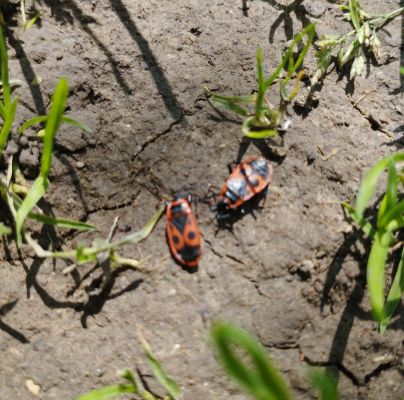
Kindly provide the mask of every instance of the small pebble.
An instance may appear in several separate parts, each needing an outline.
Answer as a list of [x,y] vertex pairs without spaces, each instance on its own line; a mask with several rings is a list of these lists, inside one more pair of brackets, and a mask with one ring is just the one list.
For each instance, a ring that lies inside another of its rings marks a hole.
[[85,163],[81,161],[79,161],[76,163],[76,167],[79,169],[83,169],[85,165]]
[[27,380],[26,381],[26,386],[27,388],[33,395],[38,396],[40,392],[40,386],[34,383],[34,381],[30,379],[29,379]]
[[13,155],[17,153],[18,151],[18,144],[13,140],[9,140],[7,147],[5,151],[6,154],[9,155]]
[[305,5],[306,10],[309,15],[315,18],[319,18],[326,12],[327,6],[325,2],[318,0],[314,0],[316,1],[311,1],[306,4]]
[[21,135],[19,139],[19,141],[20,145],[24,148],[28,147],[29,143],[28,137],[25,135]]

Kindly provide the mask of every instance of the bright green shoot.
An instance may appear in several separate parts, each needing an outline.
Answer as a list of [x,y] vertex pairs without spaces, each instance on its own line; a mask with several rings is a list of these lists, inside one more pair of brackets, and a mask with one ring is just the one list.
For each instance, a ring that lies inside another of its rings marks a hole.
[[19,247],[22,243],[22,228],[25,220],[30,212],[36,205],[46,192],[49,184],[48,177],[51,165],[53,151],[54,139],[61,123],[68,94],[68,85],[66,79],[61,79],[58,84],[53,95],[51,109],[48,117],[46,123],[43,149],[42,153],[40,174],[34,182],[27,195],[17,211],[16,218],[16,232],[17,244]]
[[[365,59],[369,54],[373,54],[374,59],[379,63],[381,54],[380,49],[380,42],[377,36],[377,32],[387,23],[404,12],[404,7],[399,8],[389,13],[382,15],[371,16],[364,11],[357,0],[349,0],[347,5],[341,5],[340,8],[344,13],[346,19],[351,22],[354,29],[344,35],[337,36],[333,35],[323,35],[320,40],[314,44],[319,48],[316,54],[318,62],[317,69],[312,79],[312,85],[316,84],[324,75],[332,61],[333,56],[337,51],[337,61],[340,69],[346,64],[351,63],[350,74],[350,79],[362,74],[365,64]],[[351,37],[351,42],[347,45]]]
[[[131,393],[137,395],[143,400],[157,400],[161,398],[155,396],[145,388],[137,372],[126,369],[119,373],[120,376],[127,381],[127,383],[108,386],[92,391],[77,398],[76,400],[106,400],[114,398],[127,393]],[[166,394],[163,400],[179,400],[182,398],[181,391],[178,385],[173,379],[169,377],[159,361],[152,352],[150,346],[143,336],[139,334],[140,339],[142,343],[145,354],[151,368],[156,378],[166,391]]]
[[[402,246],[398,241],[397,234],[404,226],[404,200],[400,200],[398,189],[404,184],[403,170],[397,171],[398,164],[404,162],[404,152],[399,152],[382,159],[371,168],[363,179],[357,196],[355,208],[344,202],[343,205],[349,216],[359,225],[372,241],[372,245],[367,264],[367,280],[373,317],[380,325],[380,332],[384,332],[392,317],[394,312],[400,301],[404,290],[404,248],[402,251],[400,260],[388,294],[385,299],[385,274],[386,264],[392,247]],[[379,206],[375,226],[364,217],[364,213],[376,188],[377,182],[382,172],[387,169],[388,173],[386,191]]]
[[[292,395],[281,374],[268,357],[265,350],[257,340],[245,331],[233,325],[218,322],[211,331],[211,336],[216,353],[227,374],[256,400],[293,400]],[[75,400],[105,400],[115,398],[126,393],[133,393],[143,400],[158,400],[155,396],[144,388],[138,374],[126,369],[119,375],[128,381],[128,383],[113,385],[91,391]],[[161,364],[151,351],[150,346],[139,331],[139,337],[153,374],[166,391],[163,400],[180,400],[182,395],[178,384],[168,376]],[[337,383],[329,374],[319,369],[310,371],[309,377],[312,387],[319,393],[320,400],[338,400]]]
[[[279,127],[283,124],[287,105],[295,98],[299,91],[300,81],[303,77],[303,73],[298,71],[302,64],[315,35],[315,28],[313,24],[309,24],[296,36],[282,57],[275,71],[269,76],[265,78],[263,70],[263,56],[260,47],[257,51],[257,91],[253,95],[239,96],[224,96],[215,94],[208,90],[205,91],[213,104],[223,106],[229,110],[236,113],[244,118],[242,129],[243,134],[247,137],[255,139],[262,139],[277,136]],[[280,103],[277,109],[270,104],[266,97],[267,90],[275,83],[279,83],[280,93]],[[306,36],[307,38],[302,50],[296,60],[293,53],[296,46],[303,41]],[[290,93],[287,92],[287,86],[296,73],[296,80]]]
[[[253,337],[245,331],[233,325],[224,323],[218,323],[213,328],[211,333],[213,342],[218,358],[228,375],[242,388],[247,392],[256,400],[291,400],[293,397],[284,379],[278,370],[272,363],[262,345]],[[320,370],[311,370],[309,376],[312,387],[319,393],[321,400],[339,400],[336,380],[326,373]]]
[[[213,344],[217,352],[218,358],[228,375],[236,381],[238,385],[251,394],[257,400],[291,400],[292,398],[287,386],[278,370],[273,366],[262,346],[245,331],[232,325],[224,324],[217,324],[212,331]],[[236,351],[236,347],[248,356],[250,362],[246,363],[240,356],[240,351]]]
[[[83,264],[91,262],[99,262],[101,257],[110,261],[110,267],[113,268],[122,265],[126,265],[135,268],[141,268],[141,263],[137,260],[122,257],[117,254],[117,250],[125,245],[138,243],[149,236],[162,215],[166,205],[161,205],[147,224],[139,230],[111,243],[111,242],[104,240],[95,241],[91,246],[80,245],[75,249],[53,252],[45,250],[28,234],[24,236],[34,250],[37,256],[41,258],[58,258],[70,260],[77,264]],[[87,224],[87,229],[83,226],[77,226],[76,229],[83,230],[88,230],[93,227]],[[60,221],[58,225],[62,225]]]

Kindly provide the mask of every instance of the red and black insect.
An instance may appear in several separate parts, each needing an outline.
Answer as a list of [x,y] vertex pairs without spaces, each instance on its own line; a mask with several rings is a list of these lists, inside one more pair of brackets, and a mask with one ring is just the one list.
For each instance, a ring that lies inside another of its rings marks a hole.
[[192,268],[197,267],[201,257],[201,240],[196,219],[190,206],[191,198],[189,195],[188,198],[180,197],[175,197],[173,201],[167,204],[166,211],[166,231],[168,243],[171,253],[175,260],[181,265]]
[[229,218],[232,212],[238,210],[242,210],[244,205],[251,200],[265,195],[272,176],[272,168],[265,158],[255,156],[251,156],[243,161],[234,168],[223,186],[219,195],[219,200],[216,206],[217,214],[219,220]]

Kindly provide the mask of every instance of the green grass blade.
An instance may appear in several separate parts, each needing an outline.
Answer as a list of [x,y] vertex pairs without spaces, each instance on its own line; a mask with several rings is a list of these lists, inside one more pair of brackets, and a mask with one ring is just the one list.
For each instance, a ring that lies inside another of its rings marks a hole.
[[30,127],[46,121],[48,117],[47,115],[42,115],[44,116],[36,116],[28,120],[19,128],[18,133],[21,134],[27,129]]
[[44,143],[41,160],[41,175],[46,181],[49,174],[51,163],[55,136],[62,120],[63,115],[68,94],[68,84],[65,79],[61,79],[58,84],[53,95],[51,109],[47,121],[45,129]]
[[143,240],[149,236],[155,226],[162,215],[165,209],[165,205],[161,205],[158,209],[154,215],[149,221],[142,229],[131,234],[111,244],[111,247],[116,248],[129,243],[137,243]]
[[4,149],[11,131],[15,116],[17,105],[18,99],[13,100],[8,106],[5,107],[6,111],[5,110],[6,116],[3,125],[0,131],[0,155],[1,155]]
[[394,312],[401,300],[402,296],[404,292],[404,250],[403,248],[401,255],[400,261],[394,278],[383,309],[383,319],[380,325],[380,332],[383,333],[384,332],[392,317]]
[[394,220],[397,220],[400,225],[401,225],[402,220],[402,216],[404,212],[404,200],[403,200],[388,210],[383,216],[380,220],[380,222],[379,226],[383,228],[387,228],[390,223]]
[[[18,130],[19,134],[22,134],[26,129],[30,127],[47,121],[48,117],[48,115],[43,115],[45,116],[37,116],[30,119],[25,122]],[[75,127],[79,128],[88,133],[90,133],[93,131],[88,126],[70,117],[68,117],[64,115],[63,117],[62,115],[62,122],[66,123]]]
[[248,111],[231,101],[229,101],[221,99],[213,99],[211,100],[213,104],[225,107],[226,109],[244,117],[248,116]]
[[28,218],[35,220],[44,224],[57,226],[61,228],[72,229],[79,231],[96,231],[98,230],[95,226],[79,221],[70,220],[61,218],[52,217],[45,215],[31,212],[28,214]]
[[255,116],[259,121],[261,118],[262,114],[262,110],[265,93],[265,87],[263,67],[263,62],[262,49],[258,47],[256,55],[257,65],[257,75],[258,91],[255,106]]
[[375,190],[377,182],[379,176],[388,165],[390,157],[395,163],[404,161],[404,152],[399,152],[385,158],[377,162],[366,174],[362,180],[360,188],[357,196],[355,209],[358,216],[362,217],[365,210]]
[[[268,358],[265,350],[259,343],[243,330],[231,325],[221,323],[216,325],[212,330],[212,335],[213,343],[220,361],[227,372],[242,388],[254,396],[256,400],[290,400],[291,397],[285,383],[280,374]],[[251,361],[246,364],[235,351],[235,345],[239,349],[246,353]]]
[[22,243],[22,227],[24,222],[30,211],[34,208],[38,201],[42,198],[46,191],[48,184],[47,180],[43,176],[39,176],[34,182],[26,197],[19,208],[16,215],[16,228],[17,246],[20,247]]
[[315,28],[314,24],[309,24],[300,32],[294,37],[293,41],[283,56],[278,66],[272,75],[265,81],[264,86],[266,91],[271,85],[274,81],[279,75],[282,70],[288,62],[293,53],[294,48],[298,43],[302,41],[305,35],[307,35],[308,39],[301,54],[299,55],[298,60],[294,64],[294,68],[288,74],[289,77],[286,78],[285,83],[287,83],[294,71],[296,71],[299,67],[303,61],[306,54],[313,40],[315,33]]
[[100,389],[97,389],[88,393],[78,397],[76,400],[108,400],[126,393],[136,393],[136,392],[132,384],[119,384],[115,385],[108,386]]
[[349,0],[349,11],[351,18],[352,23],[356,30],[358,31],[360,28],[360,27],[359,6],[357,2],[357,0]]
[[382,232],[379,231],[375,234],[367,265],[367,283],[369,291],[372,313],[375,320],[381,322],[383,319],[384,297],[384,281],[385,265],[386,263],[392,236],[390,232]]
[[145,353],[145,354],[152,369],[153,373],[162,386],[165,388],[171,399],[176,400],[180,400],[181,396],[181,392],[180,388],[176,382],[168,376],[158,359],[154,356],[148,343],[141,333],[139,331],[139,338],[142,343]]
[[370,222],[368,221],[363,217],[359,217],[356,212],[354,208],[350,205],[348,203],[342,202],[341,204],[350,217],[364,232],[369,238],[373,239],[375,234],[376,234],[376,230]]
[[[301,41],[302,41],[304,36],[307,35],[307,40],[304,46],[292,68],[289,69],[285,82],[286,83],[288,82],[294,72],[297,71],[303,62],[306,55],[313,41],[315,34],[315,28],[314,24],[309,24],[295,37],[296,45]],[[291,51],[289,58],[293,60],[293,56]]]
[[3,120],[3,122],[6,118],[6,110],[4,105],[0,102],[0,115]]
[[85,124],[70,117],[63,115],[62,118],[62,122],[66,123],[72,126],[79,128],[88,133],[92,133],[92,129]]
[[11,233],[11,229],[3,224],[4,223],[0,223],[0,236],[7,235]]
[[396,204],[397,200],[397,185],[398,181],[397,176],[397,172],[395,164],[392,159],[389,159],[388,164],[388,179],[386,192],[387,202],[387,209],[389,210]]
[[320,400],[338,400],[339,398],[337,387],[337,382],[335,378],[329,374],[324,371],[316,370],[310,371],[309,377],[312,387],[315,388],[320,395]]
[[1,68],[1,77],[2,81],[3,93],[4,104],[6,108],[10,105],[11,101],[11,91],[9,82],[8,65],[8,61],[6,44],[2,28],[0,26],[0,46]]
[[207,97],[212,99],[214,101],[222,101],[240,104],[254,104],[256,98],[256,94],[239,96],[225,96],[213,93],[209,90],[210,89],[205,88],[205,92]]

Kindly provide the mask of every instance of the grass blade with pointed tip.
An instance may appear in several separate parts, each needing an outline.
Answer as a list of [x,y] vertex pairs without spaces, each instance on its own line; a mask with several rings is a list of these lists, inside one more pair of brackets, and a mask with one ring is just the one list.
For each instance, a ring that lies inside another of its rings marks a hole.
[[45,180],[48,177],[51,166],[54,142],[54,138],[61,123],[64,112],[68,94],[68,84],[65,79],[61,79],[56,88],[52,98],[52,105],[48,117],[45,129],[44,143],[41,160],[41,175]]
[[7,53],[6,44],[2,28],[0,26],[0,46],[1,68],[1,75],[3,91],[4,105],[7,109],[11,102],[11,93],[9,81],[8,68],[8,60]]
[[404,250],[403,248],[401,255],[400,261],[393,281],[384,306],[383,311],[383,319],[380,324],[380,332],[383,333],[390,321],[394,312],[401,300],[402,296],[404,292]]
[[119,384],[115,385],[108,386],[100,389],[97,389],[88,393],[78,397],[76,400],[106,400],[111,399],[120,395],[127,393],[136,393],[135,389],[133,384]]
[[157,210],[153,217],[150,220],[142,229],[124,237],[116,242],[112,243],[112,247],[116,248],[129,243],[137,243],[143,240],[149,236],[158,221],[162,215],[165,209],[165,205],[161,205]]
[[370,200],[373,193],[374,193],[379,176],[388,165],[390,157],[394,163],[396,163],[404,161],[404,152],[400,152],[384,158],[375,164],[366,174],[362,180],[360,188],[357,196],[355,209],[358,217],[362,217],[365,210]]
[[0,223],[0,236],[7,235],[11,233],[11,229],[3,224],[4,223]]
[[40,175],[34,182],[26,197],[17,211],[16,216],[16,238],[17,246],[20,247],[22,243],[22,227],[25,220],[31,211],[46,192],[48,184],[46,180]]
[[11,104],[5,106],[5,114],[6,116],[1,129],[0,134],[0,155],[1,155],[7,142],[9,135],[11,131],[14,120],[18,100],[16,99],[10,103]]
[[[22,134],[26,129],[30,127],[44,122],[48,119],[48,115],[45,115],[41,116],[37,116],[30,119],[25,122],[18,130],[19,134]],[[70,125],[81,129],[86,132],[90,133],[93,131],[88,126],[70,117],[63,115],[62,118],[62,122],[66,123]]]
[[[215,326],[212,330],[212,335],[213,343],[220,361],[227,372],[239,385],[251,394],[258,400],[290,400],[291,396],[286,384],[278,371],[272,364],[268,357],[264,348],[254,339],[243,330],[231,325],[220,323]],[[235,351],[235,346],[247,354],[251,361],[246,364]]]
[[176,382],[168,376],[158,359],[154,355],[151,350],[150,346],[144,337],[139,330],[138,333],[139,340],[141,341],[145,354],[152,369],[153,373],[162,386],[165,388],[171,399],[175,400],[179,400],[181,397],[181,392],[180,388]]
[[358,4],[356,0],[349,0],[349,10],[351,18],[352,23],[357,31],[360,29],[360,21],[359,12],[358,8],[359,8]]
[[309,377],[312,387],[314,388],[319,392],[321,400],[337,400],[339,399],[337,387],[337,383],[336,378],[324,371],[314,370],[310,372]]
[[360,227],[369,238],[373,239],[375,234],[376,234],[376,230],[370,222],[368,221],[363,217],[358,217],[354,208],[349,204],[345,202],[342,202],[341,204],[348,214],[351,219]]
[[44,224],[57,226],[61,228],[69,229],[73,229],[79,231],[96,231],[98,230],[95,226],[79,221],[70,220],[62,218],[51,217],[46,215],[31,212],[28,214],[28,218],[35,220]]
[[381,322],[383,319],[384,295],[385,279],[384,280],[385,266],[389,251],[390,244],[392,239],[392,236],[390,232],[379,231],[375,234],[367,265],[367,283],[370,296],[370,300],[373,316],[376,321]]

